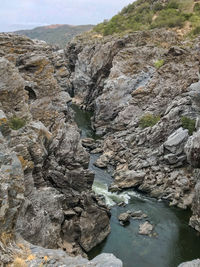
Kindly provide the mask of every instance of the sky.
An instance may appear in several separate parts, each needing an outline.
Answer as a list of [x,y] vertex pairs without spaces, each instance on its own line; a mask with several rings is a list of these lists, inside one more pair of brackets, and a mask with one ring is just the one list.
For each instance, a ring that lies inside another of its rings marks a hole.
[[17,30],[24,29],[31,29],[35,27],[40,26],[54,24],[68,24],[72,25],[95,24],[101,22],[105,19],[110,19],[114,15],[118,13],[123,7],[134,1],[132,0],[0,0],[0,32],[4,32]]

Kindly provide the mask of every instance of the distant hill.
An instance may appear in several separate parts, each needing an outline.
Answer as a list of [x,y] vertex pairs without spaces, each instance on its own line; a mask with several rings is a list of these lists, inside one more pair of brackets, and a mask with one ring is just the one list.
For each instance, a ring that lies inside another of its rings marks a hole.
[[52,25],[40,27],[35,28],[31,30],[24,30],[16,31],[15,33],[22,35],[26,35],[28,37],[32,39],[36,39],[43,40],[50,44],[55,45],[59,45],[62,49],[66,44],[66,43],[70,41],[71,39],[77,35],[90,30],[95,26],[93,25],[83,25],[77,26],[62,24],[54,24],[56,25]]
[[147,30],[155,28],[175,28],[183,35],[187,35],[194,36],[200,34],[200,0],[137,0],[123,9],[109,21],[106,20],[94,27],[94,31],[103,35],[122,34],[135,31],[142,30]]

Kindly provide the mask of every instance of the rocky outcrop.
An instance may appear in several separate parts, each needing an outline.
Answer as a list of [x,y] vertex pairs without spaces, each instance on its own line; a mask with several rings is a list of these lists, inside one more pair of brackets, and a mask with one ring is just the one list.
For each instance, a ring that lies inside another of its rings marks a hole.
[[198,259],[196,260],[195,260],[188,262],[183,263],[178,266],[179,267],[199,267],[200,265],[200,260]]
[[46,248],[31,245],[27,245],[28,247],[28,253],[24,252],[24,254],[19,257],[15,258],[14,264],[12,265],[13,267],[18,266],[26,266],[37,267],[41,265],[44,265],[48,267],[57,267],[61,266],[66,267],[78,267],[76,266],[85,267],[111,267],[109,266],[117,267],[121,267],[123,266],[121,260],[117,259],[113,254],[104,254],[106,253],[101,254],[90,261],[80,256],[72,257],[68,256],[64,251],[60,250],[44,249]]
[[140,224],[139,228],[139,232],[138,233],[142,235],[151,235],[152,232],[154,227],[150,223],[146,221],[145,223],[141,224]]
[[0,34],[0,119],[1,143],[2,147],[1,154],[2,181],[1,186],[0,217],[2,222],[6,222],[4,227],[0,227],[3,234],[20,234],[24,239],[33,244],[52,249],[61,248],[72,255],[83,254],[90,250],[104,239],[110,233],[109,218],[110,214],[107,208],[92,192],[93,175],[88,169],[89,155],[81,144],[79,131],[73,120],[72,114],[67,104],[71,99],[66,90],[64,78],[67,82],[67,69],[63,64],[62,53],[57,54],[45,43],[10,34]]
[[[157,198],[169,200],[170,204],[184,209],[191,206],[195,192],[196,177],[185,152],[184,148],[192,132],[196,130],[194,124],[198,125],[198,118],[200,113],[199,90],[199,63],[198,40],[193,43],[181,41],[174,31],[154,29],[147,32],[137,32],[125,36],[120,39],[116,36],[102,38],[91,36],[90,41],[80,37],[73,40],[65,49],[65,54],[71,53],[68,62],[68,68],[71,73],[70,80],[74,90],[75,98],[83,108],[94,110],[93,126],[98,134],[103,136],[102,148],[104,152],[95,164],[104,168],[111,163],[115,168],[113,189],[120,189],[134,187]],[[191,124],[184,123],[185,120]]]

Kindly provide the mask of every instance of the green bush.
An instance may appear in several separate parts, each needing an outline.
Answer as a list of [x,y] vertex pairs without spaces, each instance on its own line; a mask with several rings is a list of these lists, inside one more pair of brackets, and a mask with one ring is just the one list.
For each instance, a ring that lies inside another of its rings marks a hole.
[[167,9],[178,9],[179,7],[179,1],[175,0],[171,0],[171,2],[170,0],[167,6]]
[[188,21],[190,22],[192,27],[191,31],[198,26],[200,26],[200,4],[196,3],[194,7],[194,11],[190,10],[193,4],[193,0],[172,0],[166,1],[162,3],[151,0],[138,0],[131,4],[126,7],[119,13],[110,20],[105,23],[102,23],[94,27],[93,30],[100,33],[104,35],[110,35],[116,33],[132,32],[140,30],[147,30],[155,28],[164,28],[183,27],[185,22]]
[[192,134],[195,130],[195,120],[193,119],[191,119],[185,116],[184,116],[181,118],[182,126],[184,129],[188,129],[190,135],[192,135]]
[[163,9],[163,5],[160,3],[155,3],[153,7],[153,11],[157,12],[158,11],[162,10]]
[[196,3],[194,7],[194,12],[199,13],[200,13],[200,3]]
[[131,13],[135,8],[134,2],[133,4],[130,4],[122,9],[121,14],[123,15],[129,13]]
[[9,121],[9,125],[11,129],[15,130],[19,130],[21,128],[25,126],[26,122],[25,120],[18,117],[12,117]]
[[142,128],[151,127],[155,125],[160,119],[160,116],[156,116],[151,114],[147,114],[145,115],[141,118],[139,122],[139,126]]
[[162,59],[158,60],[154,63],[155,68],[159,69],[160,67],[164,65],[164,60]]
[[175,27],[179,27],[183,26],[183,24],[186,19],[184,15],[179,11],[175,9],[163,9],[165,10],[161,10],[158,16],[154,22],[153,22],[151,27],[154,28],[170,27],[169,28]]

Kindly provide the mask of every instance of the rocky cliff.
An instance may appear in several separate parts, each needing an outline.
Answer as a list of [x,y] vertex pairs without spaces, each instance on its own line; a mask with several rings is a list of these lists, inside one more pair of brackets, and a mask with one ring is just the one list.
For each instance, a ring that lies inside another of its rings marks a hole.
[[125,188],[135,187],[139,190],[159,199],[168,200],[170,204],[185,209],[193,204],[194,215],[191,220],[191,225],[199,230],[199,210],[196,206],[199,198],[197,183],[198,179],[197,170],[191,166],[199,166],[198,149],[195,153],[197,163],[193,164],[193,160],[187,159],[186,154],[189,140],[194,136],[199,127],[199,113],[200,109],[199,94],[200,87],[199,76],[199,66],[200,54],[198,37],[195,41],[181,39],[177,32],[173,31],[155,29],[148,31],[141,31],[121,37],[113,36],[103,37],[96,35],[90,36],[90,38],[82,37],[77,38],[66,47],[65,52],[67,59],[69,72],[71,72],[71,84],[67,90],[75,95],[75,101],[81,104],[83,108],[94,110],[93,125],[99,135],[103,136],[102,148],[104,152],[97,162],[97,166],[106,167],[109,163],[115,167],[114,180],[111,190],[121,190]]
[[[43,42],[36,41],[10,34],[0,34],[0,144],[1,148],[0,163],[0,219],[1,223],[0,232],[0,260],[2,265],[21,260],[21,264],[13,266],[37,266],[44,261],[49,266],[61,266],[74,266],[78,263],[62,252],[51,250],[59,248],[64,250],[70,255],[84,254],[104,239],[110,233],[109,218],[109,209],[92,193],[91,189],[94,177],[88,169],[89,155],[81,144],[79,131],[73,120],[73,115],[67,103],[72,100],[66,90],[68,71],[64,63],[64,55],[62,51],[56,52]],[[108,262],[113,260],[121,267],[121,262],[108,255],[93,263],[79,257],[79,264],[93,264],[97,266],[103,266],[103,258],[108,257]],[[40,246],[50,250],[41,249]]]

